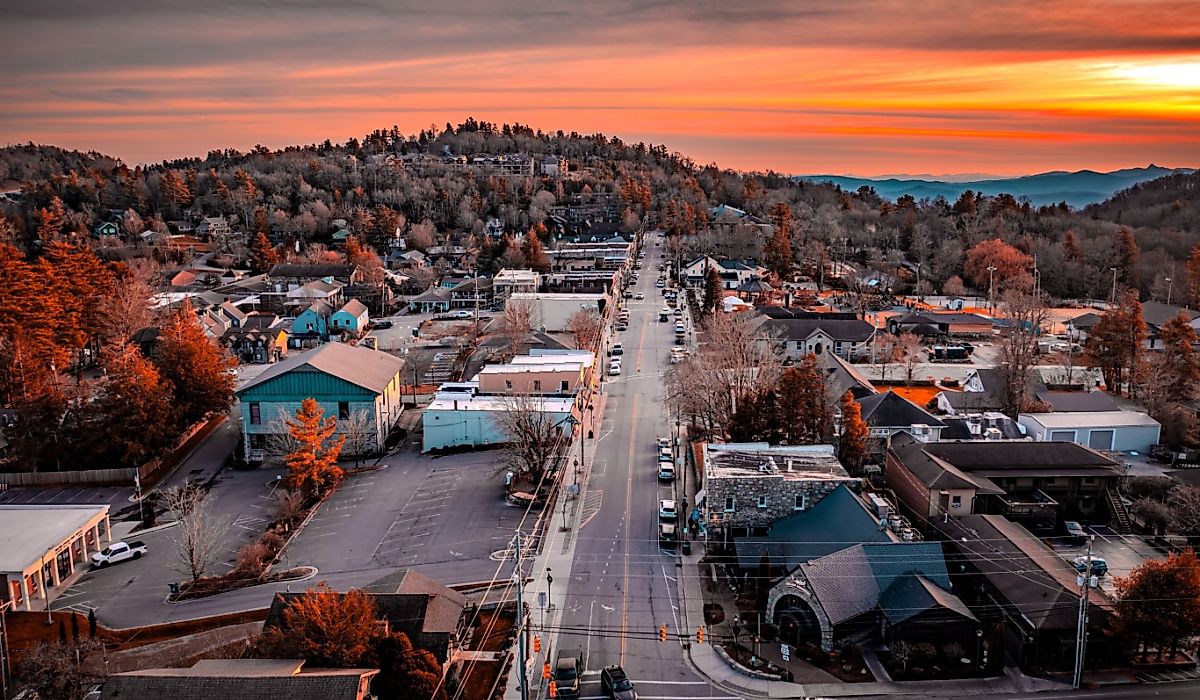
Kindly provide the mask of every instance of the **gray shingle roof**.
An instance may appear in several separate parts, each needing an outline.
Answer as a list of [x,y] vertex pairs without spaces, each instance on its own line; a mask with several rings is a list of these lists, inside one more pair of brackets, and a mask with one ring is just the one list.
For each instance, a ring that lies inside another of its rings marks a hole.
[[819,330],[824,332],[836,340],[855,342],[861,342],[870,338],[875,329],[871,324],[860,319],[852,319],[798,318],[794,319],[771,319],[762,324],[785,340],[803,341]]
[[389,354],[359,346],[352,346],[337,342],[331,342],[309,351],[294,355],[271,366],[237,392],[238,397],[254,388],[292,371],[319,371],[376,393],[382,393],[403,367],[403,361]]
[[312,264],[282,263],[274,266],[267,275],[272,278],[312,278],[317,279],[327,277],[347,277],[353,274],[356,268],[354,264]]
[[859,400],[863,420],[873,427],[901,427],[922,424],[932,426],[945,426],[942,421],[903,397],[890,390],[884,393],[868,396]]
[[980,472],[985,474],[1045,470],[1076,469],[1103,474],[1118,474],[1120,465],[1111,459],[1082,445],[1070,442],[993,441],[973,441],[969,442],[943,442],[926,444],[924,448],[926,452],[951,464],[965,472]]
[[102,700],[210,700],[216,698],[224,700],[260,700],[264,698],[286,698],[290,700],[357,700],[364,696],[370,678],[379,672],[375,669],[303,669],[303,660],[230,659],[197,662],[193,667],[184,669],[161,668],[115,674],[107,679],[101,693]]

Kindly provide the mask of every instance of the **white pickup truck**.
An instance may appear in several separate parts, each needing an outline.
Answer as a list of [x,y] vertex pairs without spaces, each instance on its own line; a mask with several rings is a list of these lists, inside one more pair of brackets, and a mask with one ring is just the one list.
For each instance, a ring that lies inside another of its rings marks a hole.
[[91,562],[94,566],[102,568],[108,565],[120,562],[129,559],[137,559],[147,552],[146,544],[141,541],[128,542],[121,541],[112,543],[103,550],[92,555]]

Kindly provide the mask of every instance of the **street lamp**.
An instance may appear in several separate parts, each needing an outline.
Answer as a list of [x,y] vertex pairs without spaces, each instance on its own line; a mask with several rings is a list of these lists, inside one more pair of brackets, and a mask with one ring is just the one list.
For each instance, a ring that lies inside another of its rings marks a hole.
[[735,648],[737,645],[737,640],[739,633],[741,629],[741,622],[739,616],[735,616],[731,622],[730,621],[730,626],[733,633]]
[[994,266],[988,266],[987,270],[989,273],[989,306],[991,313],[995,314],[994,287],[994,273],[998,268]]
[[1115,306],[1116,302],[1116,295],[1117,279],[1118,267],[1115,266],[1110,268],[1113,274],[1112,288],[1110,305]]

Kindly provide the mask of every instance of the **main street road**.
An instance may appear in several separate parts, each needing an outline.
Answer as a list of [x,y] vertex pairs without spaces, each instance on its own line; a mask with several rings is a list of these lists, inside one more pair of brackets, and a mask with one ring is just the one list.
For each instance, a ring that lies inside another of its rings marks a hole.
[[647,254],[640,282],[633,286],[647,298],[628,301],[630,327],[617,338],[624,348],[622,376],[607,378],[606,419],[599,433],[587,493],[588,501],[600,506],[579,531],[556,651],[579,648],[585,655],[585,696],[600,695],[597,673],[606,665],[621,663],[643,696],[670,697],[725,696],[724,690],[710,688],[707,682],[691,671],[679,641],[659,642],[658,627],[666,623],[674,640],[681,631],[675,551],[660,548],[658,537],[658,500],[676,497],[673,486],[658,483],[656,437],[675,433],[666,404],[663,378],[674,342],[674,322],[658,322],[658,312],[665,303],[655,283],[662,248],[653,246],[656,238],[647,237]]

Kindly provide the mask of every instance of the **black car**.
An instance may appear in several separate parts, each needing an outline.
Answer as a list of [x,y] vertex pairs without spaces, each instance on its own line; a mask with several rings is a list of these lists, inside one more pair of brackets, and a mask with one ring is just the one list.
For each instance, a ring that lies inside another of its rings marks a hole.
[[374,323],[374,328],[379,329],[389,329],[393,327],[393,322],[386,320],[381,320]]
[[637,694],[631,682],[621,666],[617,665],[612,665],[604,668],[601,673],[602,692],[616,700],[637,700]]

